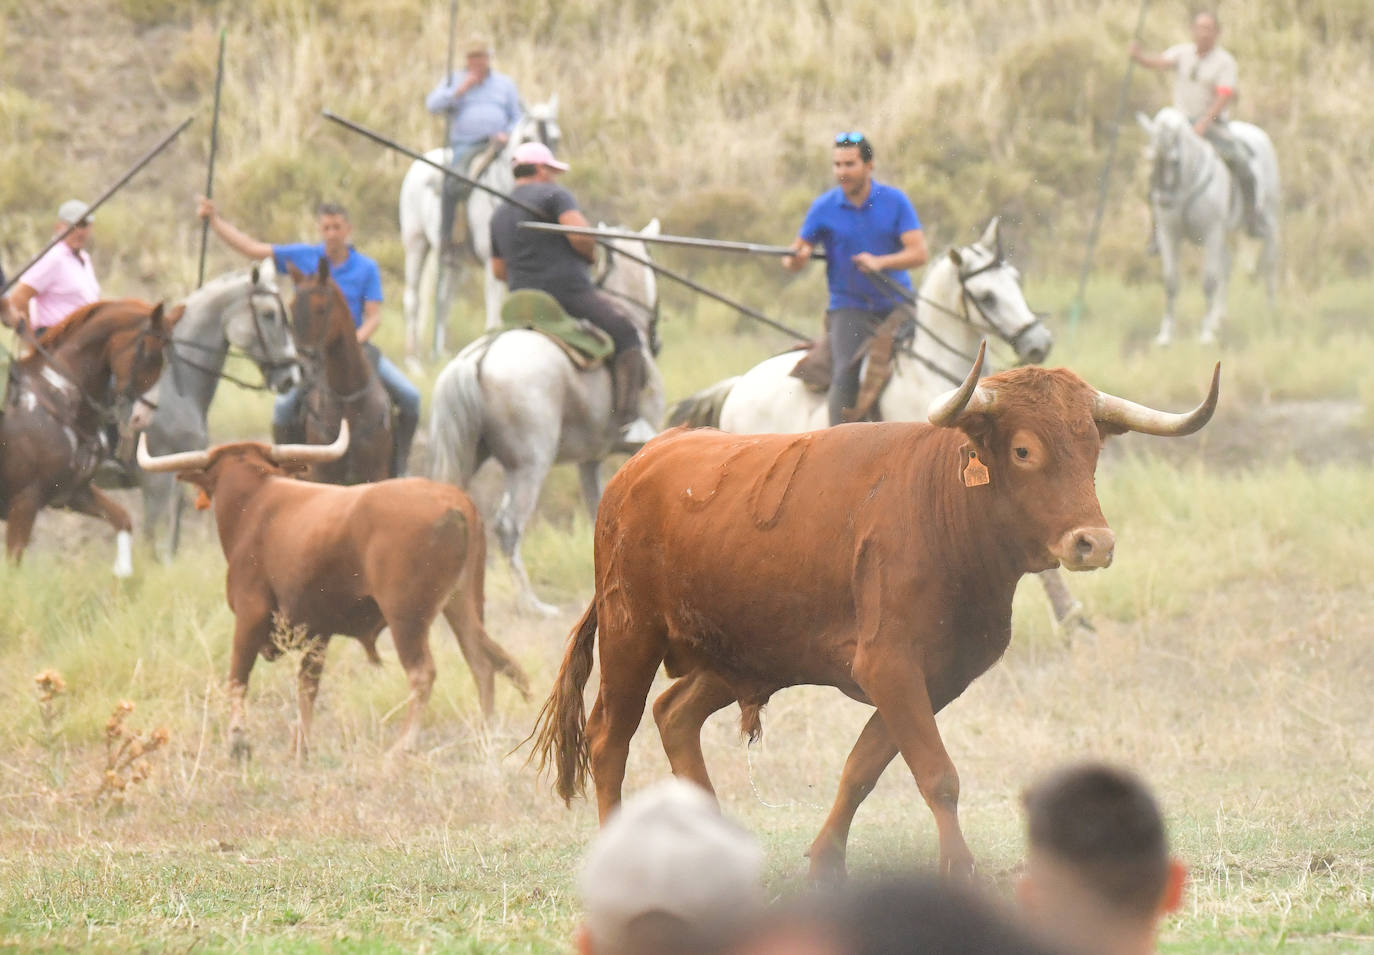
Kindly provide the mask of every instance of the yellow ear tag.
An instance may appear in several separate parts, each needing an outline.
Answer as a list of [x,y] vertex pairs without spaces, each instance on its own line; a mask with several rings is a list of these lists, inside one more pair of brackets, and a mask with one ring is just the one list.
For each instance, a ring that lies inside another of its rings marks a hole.
[[968,450],[968,459],[963,470],[963,479],[966,486],[972,487],[990,484],[989,470],[979,459],[976,451]]
[[207,510],[212,507],[212,503],[210,497],[202,487],[198,492],[197,498],[195,502],[195,510]]

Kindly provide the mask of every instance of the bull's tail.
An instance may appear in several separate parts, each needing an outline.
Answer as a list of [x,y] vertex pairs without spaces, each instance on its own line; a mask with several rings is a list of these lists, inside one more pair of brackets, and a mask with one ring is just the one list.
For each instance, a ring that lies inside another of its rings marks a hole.
[[721,410],[725,401],[739,377],[733,377],[721,381],[686,398],[673,405],[668,414],[666,428],[685,425],[691,428],[708,427],[719,428]]
[[574,629],[553,691],[539,713],[531,738],[535,742],[529,760],[537,760],[537,771],[542,774],[552,764],[556,769],[555,790],[567,805],[574,796],[584,793],[589,767],[589,746],[585,729],[586,720],[583,693],[592,669],[597,622],[596,603],[594,598]]
[[480,464],[480,448],[482,443],[484,408],[479,372],[480,357],[465,354],[459,356],[443,369],[435,383],[431,401],[429,448],[431,459],[431,476],[435,479],[465,487]]

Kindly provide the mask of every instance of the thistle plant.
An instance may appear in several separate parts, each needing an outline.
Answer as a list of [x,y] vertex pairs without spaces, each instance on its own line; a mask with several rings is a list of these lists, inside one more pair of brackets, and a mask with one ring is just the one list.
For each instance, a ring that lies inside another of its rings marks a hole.
[[99,786],[92,800],[97,805],[108,798],[112,805],[124,806],[131,787],[143,782],[151,775],[150,757],[169,742],[170,734],[166,727],[158,727],[146,735],[126,725],[125,720],[135,707],[131,701],[121,700],[114,709],[105,726],[106,758]]

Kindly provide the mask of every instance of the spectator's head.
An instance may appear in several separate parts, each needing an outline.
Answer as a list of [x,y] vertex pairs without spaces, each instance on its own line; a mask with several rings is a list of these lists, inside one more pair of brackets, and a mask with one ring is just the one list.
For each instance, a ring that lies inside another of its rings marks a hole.
[[69,199],[61,204],[58,211],[58,221],[54,232],[61,233],[74,226],[67,234],[65,241],[67,245],[74,249],[82,249],[87,243],[91,233],[91,218],[87,204],[77,199]]
[[1158,919],[1179,906],[1185,874],[1182,864],[1170,857],[1161,813],[1143,782],[1127,771],[1090,763],[1057,771],[1033,786],[1024,796],[1028,827],[1027,869],[1018,890],[1022,906],[1035,924],[1071,950],[1103,952],[1135,950],[1152,945]]
[[933,955],[1040,955],[1051,951],[991,903],[967,889],[956,887],[936,876],[902,876],[802,899],[770,914],[729,950],[731,955],[904,955],[910,951]]
[[586,854],[578,881],[585,915],[576,940],[583,955],[635,955],[642,952],[667,954],[709,951],[744,919],[753,916],[761,902],[761,851],[751,834],[721,815],[713,798],[698,786],[672,778],[631,797],[608,819]]

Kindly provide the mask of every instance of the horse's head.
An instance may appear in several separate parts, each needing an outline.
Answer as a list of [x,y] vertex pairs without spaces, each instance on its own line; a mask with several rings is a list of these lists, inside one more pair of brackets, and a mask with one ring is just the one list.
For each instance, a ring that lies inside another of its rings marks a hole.
[[1052,335],[1025,300],[1018,270],[1004,258],[1000,232],[1000,220],[994,216],[977,242],[951,250],[931,263],[928,280],[938,289],[944,287],[951,291],[942,298],[959,303],[963,319],[977,330],[990,333],[1011,345],[1022,362],[1036,364],[1044,362],[1053,344]]
[[1146,151],[1146,158],[1151,167],[1150,183],[1152,192],[1169,195],[1177,191],[1181,179],[1184,144],[1190,136],[1195,136],[1186,115],[1172,106],[1166,106],[1159,111],[1153,119],[1137,112],[1137,121],[1150,137]]
[[224,337],[234,346],[247,355],[258,365],[268,386],[279,393],[284,393],[300,382],[300,372],[286,308],[280,296],[275,268],[271,257],[253,266],[248,276],[246,291],[241,307],[230,307],[225,314]]
[[118,324],[105,341],[104,353],[108,360],[116,396],[130,399],[146,391],[156,383],[163,368],[164,350],[171,341],[173,328],[185,312],[185,305],[179,305],[167,310],[161,302],[149,309],[145,303],[125,302],[117,305],[133,310],[126,316],[117,316]]
[[557,119],[558,97],[555,93],[548,101],[531,105],[517,125],[511,138],[512,147],[525,142],[534,141],[542,142],[557,154],[561,145],[562,135]]
[[294,293],[291,309],[291,330],[300,353],[316,358],[342,334],[351,334],[353,326],[347,303],[337,284],[331,279],[328,258],[321,255],[316,273],[308,276],[292,263],[288,263],[288,271],[293,281]]
[[[651,259],[648,244],[640,239],[609,239],[595,283],[599,289],[627,307],[625,311],[654,355],[659,353],[661,342],[658,335],[659,309],[656,273],[651,267],[614,253],[620,251],[646,261]],[[660,221],[655,218],[639,231],[642,235],[655,236],[660,233]],[[598,228],[607,229],[606,223],[599,223]]]

